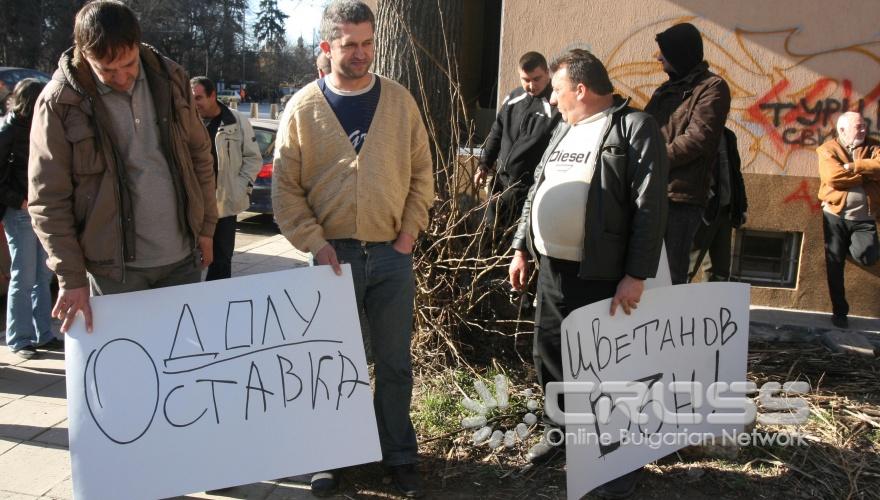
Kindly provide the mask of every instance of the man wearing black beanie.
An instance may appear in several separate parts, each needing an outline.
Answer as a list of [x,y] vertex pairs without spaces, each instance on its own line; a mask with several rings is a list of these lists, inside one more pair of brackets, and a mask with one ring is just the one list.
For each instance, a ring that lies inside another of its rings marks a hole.
[[661,126],[669,159],[669,181],[668,186],[669,208],[665,242],[673,285],[687,282],[689,255],[708,198],[712,172],[718,159],[719,145],[731,103],[730,90],[724,79],[708,70],[708,63],[703,60],[703,47],[700,31],[690,23],[680,23],[655,36],[660,50],[657,58],[670,78],[656,90],[644,110],[654,117]]

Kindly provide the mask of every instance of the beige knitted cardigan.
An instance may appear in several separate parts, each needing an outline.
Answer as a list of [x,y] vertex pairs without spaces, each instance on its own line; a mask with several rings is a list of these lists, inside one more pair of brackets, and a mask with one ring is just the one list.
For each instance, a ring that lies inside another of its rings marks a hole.
[[274,162],[272,201],[276,220],[284,236],[299,250],[315,253],[331,239],[350,238],[373,242],[395,240],[401,231],[416,237],[428,225],[428,211],[434,198],[432,164],[426,130],[415,101],[406,89],[394,81],[377,76],[381,81],[380,99],[365,141],[358,154],[315,81],[295,94],[287,106],[279,123]]

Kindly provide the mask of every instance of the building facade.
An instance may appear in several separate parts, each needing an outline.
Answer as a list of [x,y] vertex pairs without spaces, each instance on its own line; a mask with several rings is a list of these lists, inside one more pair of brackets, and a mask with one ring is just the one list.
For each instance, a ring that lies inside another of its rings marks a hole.
[[[752,304],[768,306],[830,312],[825,273],[821,208],[816,195],[819,183],[815,147],[834,135],[835,121],[843,110],[859,110],[868,121],[870,137],[880,138],[877,125],[880,120],[880,33],[877,22],[880,5],[874,0],[741,0],[734,2],[706,0],[504,0],[502,10],[499,89],[510,89],[518,85],[516,66],[520,54],[533,49],[551,56],[573,47],[588,48],[606,64],[617,92],[631,98],[635,107],[643,107],[666,76],[655,57],[658,51],[654,36],[675,23],[691,22],[703,33],[705,58],[713,71],[727,79],[734,99],[727,126],[737,134],[749,201],[748,223],[733,236],[733,276],[752,285]],[[852,314],[880,317],[880,265],[865,269],[849,261],[846,271],[846,286]]]

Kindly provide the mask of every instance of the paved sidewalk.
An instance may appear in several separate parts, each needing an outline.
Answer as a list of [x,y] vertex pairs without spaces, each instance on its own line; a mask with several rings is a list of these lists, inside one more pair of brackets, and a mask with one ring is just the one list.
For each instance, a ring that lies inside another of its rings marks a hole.
[[[11,353],[3,340],[6,335],[0,335],[0,500],[12,499],[19,500],[40,498],[73,499],[69,458],[64,356],[62,351],[52,352],[40,350],[40,358],[26,361]],[[247,240],[237,248],[233,260],[233,276],[238,276],[270,272],[308,265],[308,256],[296,250],[280,235]],[[218,495],[196,494],[182,498],[230,498],[264,500],[286,500],[312,497],[306,484],[290,482],[272,481],[237,487]],[[123,499],[127,496],[121,492],[118,498]],[[55,321],[56,334],[60,323]]]

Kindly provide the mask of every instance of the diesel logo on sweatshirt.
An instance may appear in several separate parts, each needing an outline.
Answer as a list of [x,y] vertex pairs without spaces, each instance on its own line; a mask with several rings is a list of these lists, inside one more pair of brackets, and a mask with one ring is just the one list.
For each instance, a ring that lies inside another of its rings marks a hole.
[[577,164],[579,163],[586,164],[590,157],[591,152],[581,152],[573,153],[562,151],[557,149],[548,157],[548,162],[565,162]]

